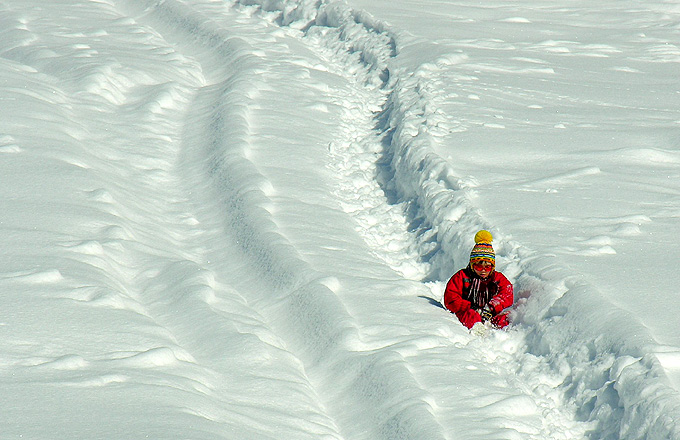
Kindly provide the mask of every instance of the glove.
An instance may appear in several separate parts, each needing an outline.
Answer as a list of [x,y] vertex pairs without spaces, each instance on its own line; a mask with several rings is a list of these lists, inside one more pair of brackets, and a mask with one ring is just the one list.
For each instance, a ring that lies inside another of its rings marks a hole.
[[474,326],[470,329],[470,333],[476,336],[481,337],[485,337],[489,331],[489,330],[490,329],[483,324],[484,323],[478,322],[474,324]]
[[483,322],[489,321],[493,316],[493,313],[488,304],[484,308],[479,311],[482,321]]

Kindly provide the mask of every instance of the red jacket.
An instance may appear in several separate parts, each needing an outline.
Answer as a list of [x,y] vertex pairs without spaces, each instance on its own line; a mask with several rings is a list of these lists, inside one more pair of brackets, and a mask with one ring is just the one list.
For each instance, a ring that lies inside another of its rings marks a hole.
[[513,305],[513,286],[502,273],[494,271],[485,279],[480,278],[471,268],[468,267],[459,271],[451,277],[447,284],[444,296],[444,304],[447,309],[456,315],[463,325],[470,328],[476,323],[482,320],[478,311],[488,304],[495,318],[490,321],[498,327],[503,327],[508,324],[506,315],[500,313],[506,308]]

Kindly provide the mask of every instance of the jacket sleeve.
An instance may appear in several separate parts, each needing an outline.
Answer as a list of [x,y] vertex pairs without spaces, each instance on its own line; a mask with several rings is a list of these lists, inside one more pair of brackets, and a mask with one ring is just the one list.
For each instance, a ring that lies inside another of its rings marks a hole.
[[498,292],[489,302],[489,304],[492,308],[494,313],[500,313],[504,309],[513,305],[514,298],[513,287],[509,280],[500,272],[495,272],[495,279],[498,284]]
[[461,270],[452,277],[447,284],[444,296],[444,303],[446,308],[457,316],[460,322],[467,328],[472,328],[474,324],[481,321],[481,317],[477,311],[472,309],[470,301],[468,301],[462,298],[464,278],[465,278],[463,270]]
[[453,313],[462,312],[466,311],[470,309],[470,302],[462,298],[464,276],[464,272],[461,270],[454,274],[448,282],[444,294],[444,304],[447,309]]

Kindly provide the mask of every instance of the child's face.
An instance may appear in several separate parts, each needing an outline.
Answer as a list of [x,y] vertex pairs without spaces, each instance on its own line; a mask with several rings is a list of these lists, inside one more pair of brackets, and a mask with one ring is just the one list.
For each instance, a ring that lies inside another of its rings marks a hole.
[[494,266],[492,262],[481,260],[472,262],[472,268],[479,277],[484,278],[488,277],[490,273],[494,270]]

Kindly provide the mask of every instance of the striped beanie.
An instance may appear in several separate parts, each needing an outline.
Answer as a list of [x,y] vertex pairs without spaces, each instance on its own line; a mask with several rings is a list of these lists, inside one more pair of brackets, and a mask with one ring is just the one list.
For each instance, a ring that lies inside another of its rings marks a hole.
[[481,230],[475,234],[475,244],[470,255],[470,262],[485,260],[495,264],[495,253],[491,243],[493,239],[491,233],[485,230]]

